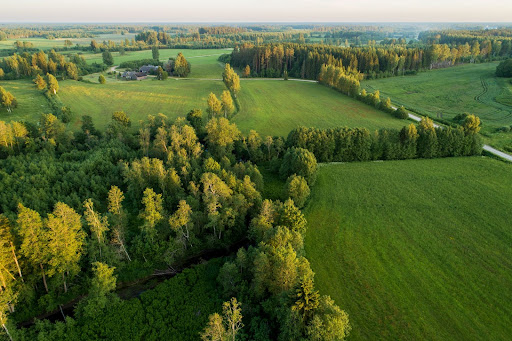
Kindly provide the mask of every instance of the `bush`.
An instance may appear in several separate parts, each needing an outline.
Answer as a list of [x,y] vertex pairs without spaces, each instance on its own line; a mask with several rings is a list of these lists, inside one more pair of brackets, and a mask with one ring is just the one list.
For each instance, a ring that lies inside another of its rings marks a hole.
[[106,79],[101,73],[98,79],[98,80],[100,84],[104,84],[106,83]]
[[503,61],[497,66],[496,71],[496,76],[499,77],[512,77],[512,59],[508,59],[508,60]]
[[409,117],[408,114],[407,110],[403,107],[405,106],[401,106],[394,111],[394,116],[400,119],[407,119]]

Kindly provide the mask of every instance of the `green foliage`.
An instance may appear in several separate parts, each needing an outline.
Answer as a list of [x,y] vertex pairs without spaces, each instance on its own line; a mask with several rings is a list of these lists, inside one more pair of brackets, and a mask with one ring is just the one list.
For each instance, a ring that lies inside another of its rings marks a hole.
[[496,68],[496,76],[499,77],[512,77],[512,59],[507,59],[509,60],[502,61]]
[[181,77],[187,77],[191,70],[190,64],[189,63],[180,51],[177,56],[174,62],[174,70],[173,72],[176,76]]
[[16,99],[11,93],[7,91],[2,87],[0,85],[0,105],[3,107],[7,108],[7,109],[10,113],[14,107],[15,109],[18,105],[18,103]]
[[153,60],[159,60],[159,51],[158,46],[154,45],[153,47],[152,45],[152,56]]
[[98,78],[98,82],[101,84],[105,84],[106,83],[106,79],[104,75],[102,74],[100,74]]
[[108,66],[112,66],[114,64],[114,60],[112,55],[110,51],[104,51],[102,55],[103,61],[104,64]]
[[395,118],[396,117],[400,119],[407,119],[409,116],[407,111],[404,107],[403,105],[402,105],[394,111]]
[[288,196],[293,200],[297,207],[302,208],[305,204],[310,194],[310,190],[306,180],[302,176],[298,176],[294,174],[288,178],[286,185]]
[[316,176],[317,166],[317,161],[314,154],[307,149],[292,147],[285,154],[283,158],[282,164],[279,171],[282,178],[284,179],[293,174],[299,175],[305,179],[310,185],[314,184]]

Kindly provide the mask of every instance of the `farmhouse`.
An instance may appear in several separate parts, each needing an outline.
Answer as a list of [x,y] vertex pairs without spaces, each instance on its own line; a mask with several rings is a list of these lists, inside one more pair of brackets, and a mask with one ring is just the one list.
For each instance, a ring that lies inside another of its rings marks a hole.
[[150,65],[142,65],[144,66],[140,67],[139,71],[142,72],[148,73],[152,72],[156,72],[158,70],[158,66]]
[[122,75],[121,77],[125,79],[126,80],[142,80],[147,78],[147,73],[145,72],[126,71],[125,71]]

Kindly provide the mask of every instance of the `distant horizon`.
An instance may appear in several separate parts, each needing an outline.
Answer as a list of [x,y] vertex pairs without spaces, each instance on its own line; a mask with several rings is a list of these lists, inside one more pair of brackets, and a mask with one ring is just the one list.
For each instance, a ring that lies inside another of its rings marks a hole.
[[164,0],[147,0],[143,3],[133,0],[114,0],[106,2],[99,0],[89,0],[81,2],[73,2],[66,0],[48,0],[44,2],[37,0],[22,0],[3,4],[0,16],[0,22],[13,23],[150,23],[158,22],[173,23],[201,23],[205,22],[216,23],[296,23],[300,22],[317,23],[368,23],[372,22],[407,23],[509,23],[512,10],[512,2],[507,0],[488,0],[484,2],[480,0],[389,0],[385,2],[378,0],[367,0],[363,3],[343,0],[259,0],[253,3],[230,0],[218,0],[214,2],[203,0],[190,0],[186,2],[171,3]]
[[138,24],[227,24],[231,25],[240,24],[317,24],[325,25],[327,24],[340,25],[353,24],[357,25],[366,24],[414,24],[418,25],[423,24],[495,24],[512,25],[512,21],[428,21],[13,21],[11,22],[6,21],[0,22],[0,26],[12,24],[125,24],[129,25]]

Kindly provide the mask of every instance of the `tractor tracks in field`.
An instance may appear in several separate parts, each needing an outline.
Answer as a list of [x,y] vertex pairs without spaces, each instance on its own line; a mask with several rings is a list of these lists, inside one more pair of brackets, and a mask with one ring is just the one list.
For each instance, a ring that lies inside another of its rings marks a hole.
[[[482,88],[482,92],[475,96],[474,95],[474,100],[486,106],[494,108],[495,110],[494,112],[490,112],[486,114],[480,114],[481,117],[488,121],[495,121],[495,122],[509,119],[512,115],[512,111],[508,111],[504,109],[497,104],[490,102],[485,102],[481,99],[489,92],[489,87],[486,81],[484,76],[480,76],[480,80]],[[505,111],[506,115],[499,115]],[[497,118],[493,118],[493,116],[501,116]],[[495,99],[492,100],[495,102]]]

